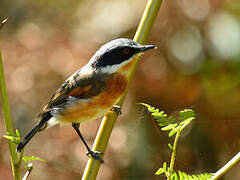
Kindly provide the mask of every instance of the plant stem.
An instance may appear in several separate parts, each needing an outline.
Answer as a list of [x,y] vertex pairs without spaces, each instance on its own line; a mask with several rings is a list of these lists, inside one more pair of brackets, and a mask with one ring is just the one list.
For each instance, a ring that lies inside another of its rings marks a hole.
[[[146,7],[134,38],[136,42],[142,43],[146,42],[148,36],[152,28],[154,22],[159,10],[162,0],[149,0]],[[103,153],[105,152],[111,133],[117,118],[117,116],[115,112],[109,111],[104,116],[102,121],[93,146],[93,150],[95,151],[99,151]],[[90,158],[85,168],[84,175],[83,173],[82,179],[91,180],[96,179],[97,174],[99,170],[101,163],[98,161],[91,158]],[[135,61],[131,69],[128,86],[126,91],[122,98],[117,105],[122,106],[122,105],[124,101],[135,71],[139,57],[140,56],[137,56],[134,61]]]
[[175,138],[172,152],[171,159],[170,163],[169,174],[167,178],[169,180],[171,180],[171,178],[173,171],[175,161],[176,153],[177,146],[180,135],[180,134],[185,127],[189,124],[190,124],[191,121],[188,121],[181,126],[181,127],[177,132]]
[[180,136],[180,129],[176,134],[173,147],[171,158],[169,172],[169,174],[167,178],[169,180],[171,180],[171,178],[173,171],[175,160],[176,155],[176,151],[178,140]]
[[[7,93],[5,80],[4,75],[3,62],[2,64],[1,50],[0,52],[0,87],[1,97],[3,109],[5,124],[6,130],[8,135],[13,136],[14,136],[14,133],[12,125],[12,120],[11,118],[9,106]],[[18,166],[19,160],[16,150],[16,144],[11,141],[9,141],[9,145],[11,161],[13,176],[15,180],[20,180],[20,167]]]
[[218,179],[231,169],[235,164],[240,161],[240,152],[232,158],[228,163],[215,173],[212,179],[210,180],[214,180]]

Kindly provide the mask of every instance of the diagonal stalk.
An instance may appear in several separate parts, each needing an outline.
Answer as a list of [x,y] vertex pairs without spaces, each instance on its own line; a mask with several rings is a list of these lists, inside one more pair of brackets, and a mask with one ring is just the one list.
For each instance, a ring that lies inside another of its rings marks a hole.
[[[147,38],[148,37],[159,10],[162,0],[149,0],[147,4],[139,25],[135,35],[134,38],[135,41],[141,44],[146,42]],[[113,128],[117,118],[117,114],[111,111],[109,111],[104,116],[99,129],[93,146],[93,150],[95,151],[99,151],[103,153],[105,153],[106,148]],[[84,175],[83,173],[82,179],[87,180],[92,180],[96,179],[97,175],[98,172],[101,164],[100,161],[89,158],[88,162],[85,168]],[[128,86],[126,91],[124,95],[117,105],[122,106],[124,102],[128,89],[130,85],[135,72],[136,67],[139,59],[139,56],[137,56],[133,65],[131,68],[131,72],[130,74]]]
[[[14,134],[10,112],[9,106],[7,93],[5,80],[4,75],[4,70],[2,61],[1,52],[0,53],[0,85],[1,99],[3,108],[4,120],[7,133],[7,135],[12,136],[14,136]],[[20,167],[18,166],[19,162],[19,159],[16,150],[16,146],[14,142],[10,141],[9,142],[9,146],[11,161],[13,176],[15,180],[20,180]]]
[[227,172],[235,165],[240,162],[240,152],[238,152],[238,154],[233,157],[230,161],[219,170],[215,173],[211,180],[216,180],[223,176],[226,172]]

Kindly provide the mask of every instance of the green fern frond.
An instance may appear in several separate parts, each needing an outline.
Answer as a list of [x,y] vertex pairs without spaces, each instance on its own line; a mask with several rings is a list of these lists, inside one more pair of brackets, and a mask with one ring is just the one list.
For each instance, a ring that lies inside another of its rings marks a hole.
[[174,164],[176,153],[176,149],[177,143],[181,133],[185,127],[187,127],[194,118],[195,120],[195,113],[193,110],[189,109],[185,109],[179,112],[178,117],[175,117],[169,116],[162,111],[156,108],[144,103],[138,103],[146,107],[151,114],[153,118],[157,121],[162,128],[160,129],[163,131],[169,131],[169,137],[175,135],[174,145],[168,144],[169,147],[172,153],[171,161],[170,163],[170,167],[168,167],[166,162],[164,162],[162,168],[159,168],[155,174],[159,175],[163,174],[169,180],[210,180],[213,175],[214,174],[208,173],[204,173],[196,175],[190,175],[183,172],[179,171],[178,172],[174,171]]
[[158,123],[158,125],[162,127],[161,130],[166,131],[170,131],[169,133],[169,137],[173,136],[175,134],[179,131],[181,132],[194,118],[195,120],[195,113],[193,110],[189,109],[185,109],[179,112],[179,114],[177,118],[173,117],[174,116],[169,116],[162,111],[145,103],[137,103],[144,106],[145,106],[151,114],[151,115]]
[[210,180],[213,176],[215,174],[211,173],[206,173],[191,175],[184,173],[185,172],[178,171],[178,178],[177,176],[178,180]]
[[[177,171],[173,171],[171,178],[171,180],[210,180],[213,176],[215,174],[211,173],[194,174],[191,175],[181,171],[175,172]],[[163,167],[164,168],[159,168],[157,172],[154,174],[157,175],[165,174],[166,178],[169,174],[169,168],[167,166],[166,162],[164,162]]]
[[186,120],[190,118],[195,118],[195,112],[191,109],[185,109],[179,112],[179,120],[182,121]]
[[168,116],[168,115],[163,112],[165,111],[160,111],[160,110],[145,103],[137,103],[144,106],[145,106],[149,112],[150,112],[152,117],[157,121],[159,126],[166,126],[175,122],[176,122],[176,118],[172,116]]

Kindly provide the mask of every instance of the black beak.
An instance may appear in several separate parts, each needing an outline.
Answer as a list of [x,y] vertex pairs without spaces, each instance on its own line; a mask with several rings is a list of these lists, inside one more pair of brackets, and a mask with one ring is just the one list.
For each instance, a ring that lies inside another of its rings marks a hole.
[[143,52],[148,50],[151,49],[156,49],[158,48],[154,45],[143,45],[142,47],[141,45],[139,52]]

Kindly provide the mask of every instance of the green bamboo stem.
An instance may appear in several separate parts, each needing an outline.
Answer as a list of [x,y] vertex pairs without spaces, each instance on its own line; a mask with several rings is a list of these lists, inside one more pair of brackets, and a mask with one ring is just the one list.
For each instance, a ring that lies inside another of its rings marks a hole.
[[238,152],[238,154],[233,157],[230,161],[219,170],[216,172],[211,180],[216,180],[223,176],[226,172],[227,172],[235,165],[240,161],[240,152]]
[[[135,35],[134,38],[135,41],[141,43],[145,43],[150,32],[159,10],[162,0],[149,0],[146,7]],[[109,111],[104,116],[97,134],[96,138],[94,142],[93,149],[95,151],[99,151],[103,153],[105,153],[106,148],[113,128],[116,121],[117,117],[116,113]],[[83,180],[92,180],[96,179],[101,164],[99,161],[92,158],[89,158],[87,165],[86,165],[84,173],[82,177]],[[131,70],[128,86],[126,91],[124,95],[117,105],[122,106],[124,102],[125,98],[133,77],[135,72],[136,67],[139,59],[139,55],[135,58],[135,62]]]
[[[7,93],[5,80],[4,75],[4,70],[2,60],[1,51],[0,54],[0,86],[1,98],[2,102],[5,126],[6,127],[7,135],[14,136],[14,134],[10,112],[9,106]],[[18,166],[19,162],[19,159],[16,150],[16,144],[11,141],[9,141],[9,147],[11,159],[12,170],[14,179],[16,180],[20,180],[20,167]]]

